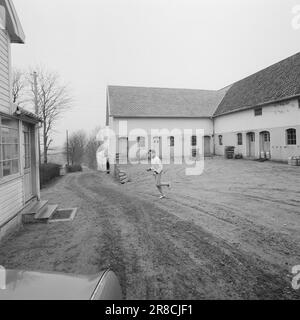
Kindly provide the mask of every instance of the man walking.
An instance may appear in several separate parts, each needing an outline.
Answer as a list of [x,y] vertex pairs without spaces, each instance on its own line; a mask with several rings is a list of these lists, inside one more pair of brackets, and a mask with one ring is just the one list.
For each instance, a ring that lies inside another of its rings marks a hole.
[[155,150],[149,150],[148,155],[149,153],[149,157],[151,160],[151,168],[150,168],[146,171],[152,171],[154,175],[155,179],[156,186],[160,194],[160,199],[162,199],[166,197],[162,191],[162,187],[170,187],[170,183],[163,183],[161,182],[161,178],[163,170],[163,166],[161,161],[159,157],[156,154]]

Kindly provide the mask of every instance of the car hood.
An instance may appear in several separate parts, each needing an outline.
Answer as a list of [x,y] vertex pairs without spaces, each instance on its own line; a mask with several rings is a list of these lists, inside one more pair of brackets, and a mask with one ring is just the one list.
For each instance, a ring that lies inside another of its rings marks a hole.
[[0,300],[88,300],[92,298],[94,292],[106,271],[104,271],[92,276],[78,276],[59,273],[31,272],[26,271],[6,270],[5,273],[5,287],[0,289]]

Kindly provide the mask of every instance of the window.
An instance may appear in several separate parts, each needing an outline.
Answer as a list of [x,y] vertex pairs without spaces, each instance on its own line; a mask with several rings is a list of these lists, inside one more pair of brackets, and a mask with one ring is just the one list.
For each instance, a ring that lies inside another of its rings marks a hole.
[[24,126],[23,128],[24,140],[24,169],[27,169],[31,167],[31,151],[30,134],[30,130],[29,128]]
[[191,139],[191,145],[193,146],[197,146],[197,136],[192,136]]
[[296,145],[296,129],[291,128],[291,129],[286,130],[287,144],[288,145]]
[[160,137],[158,136],[154,137],[153,138],[153,143],[160,143]]
[[144,148],[145,146],[145,137],[137,137],[137,140],[139,147]]
[[197,149],[193,148],[192,151],[192,157],[197,157]]
[[268,132],[264,132],[263,134],[263,138],[264,142],[270,142],[270,133]]
[[219,135],[218,139],[219,137],[219,145],[223,145],[223,136],[221,135]]
[[174,136],[170,136],[169,139],[169,145],[170,147],[174,147],[174,143],[175,145],[174,141],[175,142],[174,140]]
[[255,134],[252,132],[248,134],[249,136],[249,141],[251,142],[255,142]]
[[237,143],[238,145],[242,145],[243,143],[242,133],[238,133],[237,136]]
[[0,117],[0,178],[6,177],[15,174],[19,172],[19,162],[20,158],[19,153],[19,138],[18,121],[2,117]]
[[261,107],[259,108],[255,108],[254,111],[254,115],[257,116],[261,116],[262,114],[262,108]]

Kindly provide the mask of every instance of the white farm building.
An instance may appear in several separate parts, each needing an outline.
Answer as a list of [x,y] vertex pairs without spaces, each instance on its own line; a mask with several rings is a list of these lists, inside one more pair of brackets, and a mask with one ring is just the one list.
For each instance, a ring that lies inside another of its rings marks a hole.
[[[300,156],[300,52],[290,57],[231,85],[223,89],[214,91],[203,90],[153,88],[141,87],[111,86],[107,87],[107,126],[115,132],[116,138],[116,154],[121,159],[138,157],[141,150],[145,151],[150,148],[155,148],[162,158],[181,156],[184,150],[190,150],[191,156],[204,155],[224,155],[225,146],[235,146],[235,153],[241,154],[246,158],[259,158],[263,153],[273,160],[286,162],[290,156]],[[198,129],[204,129],[203,139],[201,143],[195,134],[188,139],[176,138],[176,130],[190,129],[194,132]],[[151,131],[157,129],[158,134],[154,137]],[[129,132],[135,132],[129,138]]]

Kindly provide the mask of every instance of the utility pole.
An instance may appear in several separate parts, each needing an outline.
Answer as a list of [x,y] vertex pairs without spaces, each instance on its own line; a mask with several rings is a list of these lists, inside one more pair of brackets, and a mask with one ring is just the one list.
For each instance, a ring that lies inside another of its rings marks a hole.
[[69,142],[68,129],[66,132],[67,149],[67,164],[69,168]]
[[[34,97],[35,109],[35,113],[38,117],[39,113],[38,98],[37,75],[37,72],[34,71],[33,73],[34,87]],[[39,165],[41,165],[41,154],[40,137],[40,128],[38,124],[38,140],[39,158]]]
[[37,72],[34,71],[33,73],[34,85],[34,90],[35,106],[35,113],[37,116],[39,112],[38,103],[38,98],[37,94],[38,96],[37,83]]

